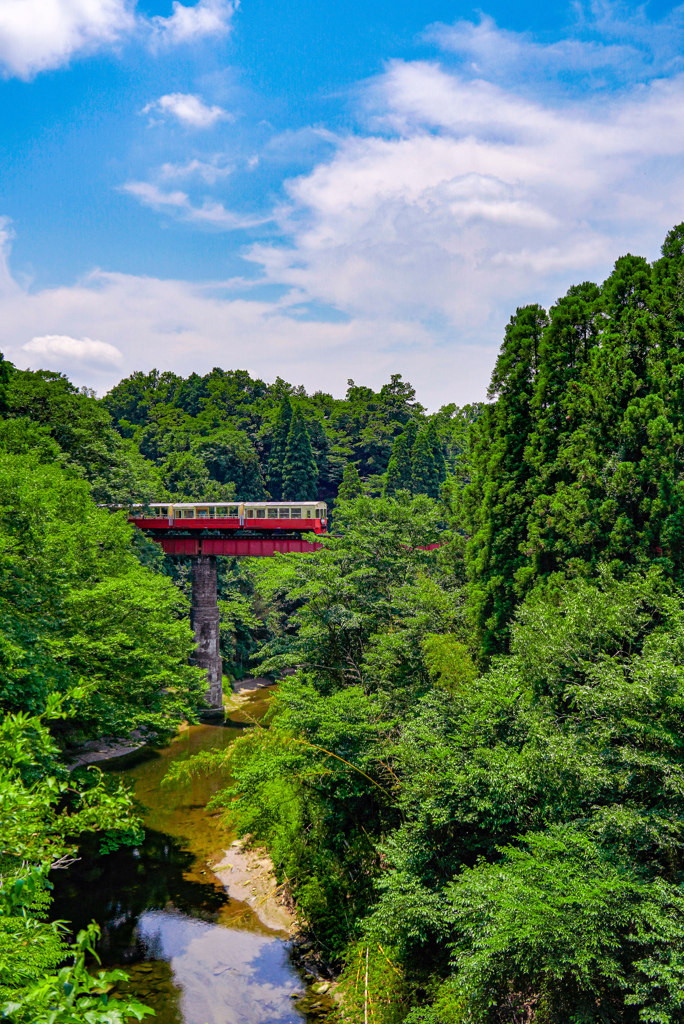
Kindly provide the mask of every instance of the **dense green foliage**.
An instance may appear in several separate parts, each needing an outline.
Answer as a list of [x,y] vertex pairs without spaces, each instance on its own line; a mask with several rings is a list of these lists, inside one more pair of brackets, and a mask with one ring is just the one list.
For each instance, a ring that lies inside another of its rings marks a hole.
[[[80,835],[97,832],[109,837],[109,845],[140,839],[130,796],[120,784],[112,785],[96,768],[70,777],[58,761],[59,750],[45,724],[69,717],[65,702],[54,695],[48,699],[44,716],[7,715],[0,724],[0,932],[0,1006],[3,1017],[15,1024],[123,1024],[124,1020],[141,1019],[150,1011],[139,1003],[107,998],[113,983],[126,977],[119,971],[90,974],[85,967],[85,953],[93,954],[98,931],[94,926],[78,936],[75,945],[67,945],[64,925],[46,921],[50,901],[49,871],[69,867]],[[77,705],[83,694],[77,689],[67,695],[67,704]]]
[[355,463],[349,461],[345,468],[342,481],[338,491],[338,501],[348,501],[353,499],[362,495],[363,491],[363,486]]
[[297,669],[281,681],[268,728],[255,729],[217,759],[227,759],[233,781],[218,800],[241,831],[268,845],[320,949],[341,972],[347,1019],[419,1024],[675,1024],[684,1018],[684,609],[681,536],[684,494],[682,377],[684,305],[684,226],[671,232],[655,265],[624,256],[604,284],[575,286],[548,312],[537,305],[519,309],[508,325],[485,412],[462,410],[450,449],[443,418],[410,415],[391,441],[382,499],[362,496],[350,470],[349,491],[335,507],[335,532],[319,554],[282,557],[248,567],[255,593],[268,609],[268,634],[261,649],[262,670]]
[[443,449],[443,443],[439,435],[437,418],[432,418],[420,430],[415,420],[410,421],[405,430],[397,436],[393,445],[385,481],[384,492],[385,496],[394,496],[401,490],[407,490],[415,494],[423,494],[435,498],[439,498],[441,485],[445,482],[447,475],[447,467]]
[[[397,374],[377,392],[349,381],[346,397],[340,400],[319,391],[309,396],[302,387],[294,387],[279,378],[271,385],[252,379],[246,371],[226,371],[216,368],[203,377],[193,374],[187,380],[167,372],[136,373],[119,383],[103,400],[122,439],[131,439],[138,452],[153,463],[169,494],[191,497],[235,495],[243,499],[262,500],[267,492],[273,500],[335,499],[347,463],[353,460],[368,492],[379,494],[383,488],[393,446],[408,424],[411,437],[418,426],[428,422],[423,408],[415,399],[415,390]],[[430,438],[440,483],[444,480],[447,467],[455,470],[465,451],[467,424],[479,414],[480,405],[460,409],[450,404],[428,419],[434,425]],[[286,466],[288,441],[293,418],[299,423],[296,449],[291,449],[290,466]],[[220,440],[224,446],[222,462],[211,458],[209,449]],[[290,481],[290,490],[284,491],[286,473]],[[307,448],[307,436],[315,469]],[[306,438],[298,414],[306,428]]]
[[282,500],[299,501],[316,501],[318,469],[314,459],[309,435],[301,409],[297,408],[292,415],[282,467]]
[[[684,464],[684,225],[671,231],[655,264],[625,255],[604,283],[574,286],[549,311],[532,304],[511,317],[492,377],[489,404],[427,414],[398,375],[377,393],[351,382],[344,400],[217,369],[206,375],[133,374],[100,403],[56,375],[19,373],[0,363],[0,588],[2,701],[10,713],[4,728],[46,738],[39,714],[65,694],[72,731],[127,730],[134,721],[158,733],[198,706],[197,679],[185,664],[190,640],[182,618],[188,565],[165,561],[93,501],[145,500],[153,486],[175,495],[335,499],[334,530],[319,552],[219,564],[223,651],[232,664],[282,674],[267,726],[253,728],[226,750],[178,766],[187,773],[222,762],[232,782],[215,800],[242,832],[267,845],[317,947],[340,974],[347,1020],[398,1024],[678,1024],[684,1016]],[[93,804],[92,828],[126,829],[125,797],[80,780],[69,797],[74,823]],[[50,739],[40,739],[30,769],[9,766],[6,777],[17,800],[44,799],[44,779],[62,784]],[[52,972],[63,950],[44,922],[45,898],[26,888],[32,918],[48,937],[29,971]],[[46,809],[36,842],[66,843]],[[1,920],[11,946],[17,925],[9,909]],[[31,1018],[26,996],[15,1011],[18,1022]],[[42,870],[43,854],[20,856]]]
[[[58,462],[73,475],[89,481],[94,501],[104,503],[124,503],[152,499],[159,486],[159,478],[154,466],[139,455],[136,446],[128,443],[114,430],[107,410],[85,389],[79,392],[64,376],[46,371],[18,371],[4,361],[4,382],[0,381],[3,408],[3,450],[23,451],[28,433],[38,442],[49,459]],[[50,447],[48,437],[57,443]]]
[[292,406],[287,392],[282,399],[273,426],[272,440],[268,462],[268,484],[272,500],[283,500],[283,471],[288,439],[292,417]]
[[489,389],[496,398],[479,421],[473,437],[472,480],[463,497],[462,526],[468,535],[467,560],[472,583],[470,601],[486,653],[506,649],[509,625],[517,602],[540,580],[557,571],[592,572],[602,559],[614,563],[617,569],[658,564],[667,576],[680,582],[683,568],[682,433],[684,428],[682,330],[684,303],[682,292],[684,228],[680,226],[668,234],[661,258],[651,266],[642,257],[624,256],[601,287],[588,283],[572,288],[548,313],[536,305],[519,309],[511,319]]
[[[170,579],[143,566],[133,550],[131,531],[122,512],[114,515],[94,505],[87,482],[55,463],[45,463],[43,453],[29,448],[22,454],[0,453],[0,702],[3,711],[41,713],[50,693],[62,693],[81,681],[86,689],[76,717],[71,716],[69,726],[91,735],[126,735],[133,727],[167,733],[202,702],[202,674],[186,665],[193,643],[187,617],[187,604]],[[16,441],[16,433],[1,428],[16,426],[17,421],[0,423],[0,447],[9,433]]]
[[129,793],[95,769],[68,771],[65,765],[77,743],[88,737],[127,736],[132,729],[156,739],[170,735],[203,704],[204,674],[186,664],[193,645],[185,598],[162,569],[162,558],[127,525],[125,513],[112,514],[96,502],[128,503],[152,498],[160,485],[156,469],[113,429],[108,411],[92,395],[77,391],[62,375],[17,370],[0,361],[0,769],[0,1013],[14,1024],[123,1024],[151,1012],[140,1004],[108,995],[123,972],[93,970],[98,929],[91,925],[69,946],[66,926],[50,922],[50,870],[69,869],[81,837],[99,833],[103,852],[142,838]]

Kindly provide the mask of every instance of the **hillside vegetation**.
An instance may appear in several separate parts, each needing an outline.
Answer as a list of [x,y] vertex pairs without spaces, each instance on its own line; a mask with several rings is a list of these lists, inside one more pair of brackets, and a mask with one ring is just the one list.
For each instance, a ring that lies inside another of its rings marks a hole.
[[227,671],[282,674],[266,728],[250,729],[226,751],[185,762],[179,772],[226,766],[232,780],[216,800],[241,833],[269,846],[280,880],[288,883],[314,947],[340,982],[347,1021],[382,1024],[678,1024],[684,1017],[684,564],[684,225],[671,231],[655,264],[625,255],[604,283],[575,285],[548,311],[534,305],[518,309],[506,328],[487,403],[427,413],[398,374],[376,393],[351,381],[344,399],[221,369],[184,379],[168,372],[135,373],[100,400],[50,371],[20,371],[0,361],[0,828],[0,994],[10,1021],[104,1024],[144,1014],[142,1006],[106,1005],[107,980],[87,977],[83,956],[97,936],[84,934],[59,975],[67,949],[49,919],[48,867],[69,860],[84,832],[100,833],[103,852],[140,837],[128,794],[91,772],[66,773],[69,751],[84,738],[127,734],[134,726],[159,741],[202,708],[202,674],[186,664],[193,643],[187,619],[188,567],[133,532],[116,506],[162,498],[324,498],[333,507],[332,532],[318,553],[249,560],[220,559],[222,648]]
[[[238,740],[227,757],[233,780],[220,799],[241,830],[270,846],[282,879],[288,879],[313,937],[331,964],[342,966],[346,1005],[351,1019],[436,1024],[676,1022],[684,1016],[683,796],[684,792],[684,602],[682,591],[684,356],[684,226],[669,233],[657,263],[624,256],[603,285],[576,285],[547,312],[538,306],[521,307],[510,320],[492,378],[490,402],[474,420],[458,463],[441,444],[449,472],[434,503],[427,474],[422,487],[398,488],[409,461],[395,441],[382,498],[359,495],[337,504],[334,535],[319,555],[264,561],[249,569],[255,590],[271,611],[272,631],[261,651],[263,669],[297,669],[281,683],[269,727]],[[416,416],[399,436],[424,430]]]

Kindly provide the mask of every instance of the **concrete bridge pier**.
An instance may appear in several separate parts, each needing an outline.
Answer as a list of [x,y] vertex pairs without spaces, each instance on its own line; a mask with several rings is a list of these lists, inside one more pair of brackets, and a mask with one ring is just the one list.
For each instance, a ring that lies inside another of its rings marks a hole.
[[192,592],[191,605],[191,623],[197,644],[197,651],[191,660],[192,664],[206,669],[208,686],[207,701],[213,710],[223,711],[222,674],[222,663],[219,644],[219,612],[217,602],[217,562],[214,556],[202,555],[191,559]]

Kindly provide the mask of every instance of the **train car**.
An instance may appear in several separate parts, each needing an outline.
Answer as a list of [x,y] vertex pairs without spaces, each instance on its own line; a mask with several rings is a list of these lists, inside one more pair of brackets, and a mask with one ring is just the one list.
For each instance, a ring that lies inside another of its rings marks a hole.
[[324,525],[327,521],[327,505],[323,502],[304,502],[300,503],[288,502],[245,502],[243,506],[243,513],[246,525],[252,525],[251,520],[289,520],[299,522],[304,526],[312,520],[318,520]]
[[263,531],[288,529],[293,530],[311,530],[324,533],[327,525],[327,504],[319,501],[290,502],[192,502],[152,503],[146,507],[141,506],[131,507],[130,518],[135,524],[148,529],[181,528],[186,529],[209,528],[233,530],[244,529]]

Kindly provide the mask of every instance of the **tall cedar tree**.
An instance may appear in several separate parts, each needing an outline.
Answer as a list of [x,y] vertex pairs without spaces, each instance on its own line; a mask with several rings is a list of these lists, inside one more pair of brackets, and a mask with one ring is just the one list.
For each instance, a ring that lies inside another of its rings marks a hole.
[[629,255],[620,258],[601,288],[588,282],[571,288],[546,315],[537,306],[519,310],[509,326],[490,390],[499,397],[473,429],[473,481],[465,491],[463,528],[471,537],[466,549],[471,609],[486,655],[506,649],[514,604],[555,572],[593,574],[605,559],[618,571],[654,563],[678,583],[684,582],[684,451],[681,443],[684,429],[682,330],[684,307],[682,291],[684,225],[667,234],[660,259],[652,267],[642,258]]
[[506,328],[503,344],[493,372],[488,397],[498,399],[494,404],[487,405],[473,429],[475,440],[474,480],[464,489],[463,506],[466,527],[471,536],[465,553],[470,577],[469,599],[474,619],[479,628],[485,655],[493,654],[504,640],[506,628],[516,603],[516,572],[527,563],[519,548],[525,530],[528,512],[526,489],[532,469],[523,457],[533,426],[531,404],[538,371],[542,334],[549,321],[546,312],[537,304],[517,309]]
[[434,420],[430,420],[427,427],[427,435],[435,464],[439,485],[441,485],[446,480],[447,472],[446,463],[441,443]]
[[4,360],[4,355],[0,352],[0,415],[4,415],[8,412],[7,395],[7,387],[11,377],[14,368],[12,364]]
[[406,436],[402,433],[394,441],[386,475],[383,493],[385,497],[394,497],[399,489],[405,488],[404,480],[406,476],[405,467],[406,463],[410,466],[410,453],[406,450]]
[[273,500],[281,500],[283,496],[283,479],[284,463],[289,433],[293,416],[292,407],[289,397],[286,393],[282,398],[275,424],[268,466],[268,487]]
[[337,500],[351,500],[362,495],[363,490],[361,481],[356,464],[352,462],[348,462],[344,470],[343,479],[340,487],[338,491],[338,496]]
[[[318,495],[326,500],[334,500],[347,460],[355,459],[361,478],[378,478],[386,473],[394,439],[411,418],[420,417],[423,411],[410,384],[397,375],[377,392],[351,383],[345,397],[338,400],[320,390],[309,396],[303,387],[294,387],[278,377],[271,385],[250,376],[246,371],[215,368],[205,376],[192,375],[186,380],[168,371],[133,374],[114,387],[101,403],[113,415],[115,429],[143,458],[151,460],[151,468],[164,466],[176,451],[199,454],[198,443],[224,429],[234,429],[244,435],[259,459],[263,477],[275,497],[282,496],[282,462],[287,435],[285,429],[278,440],[274,435],[283,398],[287,395],[302,408],[318,470]],[[221,484],[233,481],[238,496],[243,496],[244,485],[233,472],[225,479],[224,468],[213,458],[212,479]],[[453,430],[450,413],[436,422],[444,442]],[[237,453],[245,471],[251,456],[245,449]],[[161,498],[163,489],[159,483],[150,492]]]
[[413,493],[418,494],[423,494],[435,499],[439,493],[439,476],[433,453],[427,428],[423,428],[418,434],[411,453]]
[[296,408],[293,414],[288,435],[282,474],[282,496],[285,501],[308,501],[317,499],[317,484],[318,472],[306,424],[301,409]]
[[417,423],[411,418],[402,432],[395,438],[388,466],[384,493],[384,497],[393,497],[401,489],[413,492],[413,478],[411,456],[417,433]]
[[243,432],[232,429],[224,429],[197,441],[193,445],[194,453],[202,459],[212,479],[223,485],[234,484],[236,495],[243,500],[260,501],[265,499],[266,492],[257,453]]

